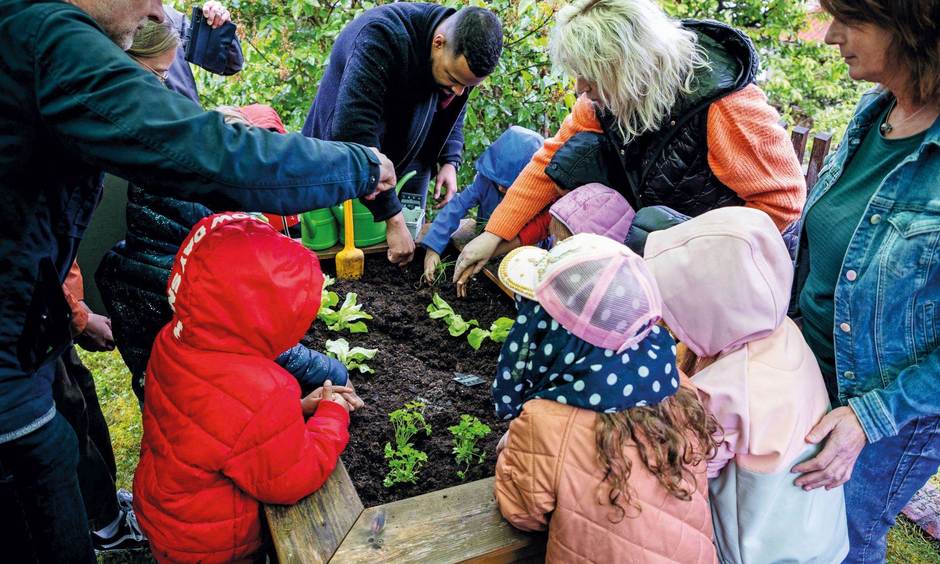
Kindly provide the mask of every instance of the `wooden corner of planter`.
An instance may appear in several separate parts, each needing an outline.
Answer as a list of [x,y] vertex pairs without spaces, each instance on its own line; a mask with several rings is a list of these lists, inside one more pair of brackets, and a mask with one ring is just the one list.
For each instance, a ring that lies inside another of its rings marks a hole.
[[265,505],[265,511],[278,559],[281,563],[324,563],[328,562],[364,509],[355,487],[341,459],[331,475],[320,489],[293,506]]
[[544,557],[545,535],[526,533],[515,529],[502,518],[493,495],[493,477],[365,509],[341,461],[324,487],[294,506],[265,506],[279,562],[396,562],[473,562],[482,563],[541,562]]

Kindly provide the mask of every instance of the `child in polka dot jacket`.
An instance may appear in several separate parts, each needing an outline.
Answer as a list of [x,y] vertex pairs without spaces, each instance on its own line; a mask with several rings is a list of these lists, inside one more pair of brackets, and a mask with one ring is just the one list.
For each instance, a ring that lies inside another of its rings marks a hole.
[[824,563],[841,562],[849,549],[842,487],[805,491],[795,485],[791,467],[817,454],[821,446],[808,443],[804,438],[829,409],[828,395],[818,364],[796,325],[786,315],[794,273],[788,250],[771,218],[761,211],[740,206],[710,211],[677,226],[649,234],[644,255],[662,293],[664,321],[691,353],[683,355],[680,365],[699,390],[708,409],[724,429],[717,455],[708,463],[711,503],[718,555],[723,563],[769,562]]
[[500,279],[517,292],[517,320],[504,345],[492,391],[498,415],[513,420],[499,447],[494,493],[504,518],[523,530],[549,530],[546,562],[596,561],[715,562],[705,474],[707,457],[714,453],[715,421],[707,415],[694,390],[675,367],[675,342],[667,331],[656,325],[662,309],[658,290],[642,259],[620,243],[598,235],[577,234],[548,251],[526,246],[511,252],[500,265]]

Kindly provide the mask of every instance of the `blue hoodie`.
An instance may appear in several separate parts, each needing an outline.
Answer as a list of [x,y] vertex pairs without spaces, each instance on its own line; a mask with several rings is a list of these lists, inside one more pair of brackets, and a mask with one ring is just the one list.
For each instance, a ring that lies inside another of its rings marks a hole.
[[542,136],[535,132],[519,126],[510,126],[493,144],[489,146],[475,163],[477,174],[472,184],[457,194],[437,216],[421,243],[425,247],[442,255],[450,238],[459,227],[460,222],[473,207],[479,206],[477,217],[477,225],[484,225],[504,196],[496,187],[501,186],[509,188],[545,141]]

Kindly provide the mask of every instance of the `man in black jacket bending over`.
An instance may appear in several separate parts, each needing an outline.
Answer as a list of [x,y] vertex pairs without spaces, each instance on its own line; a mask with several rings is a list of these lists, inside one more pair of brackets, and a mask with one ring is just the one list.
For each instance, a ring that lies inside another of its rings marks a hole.
[[[337,38],[326,70],[302,131],[307,136],[327,140],[355,142],[379,147],[393,162],[400,177],[412,170],[418,172],[402,191],[420,194],[424,205],[429,180],[436,171],[435,199],[439,197],[442,185],[446,187],[445,203],[455,194],[463,144],[463,120],[470,91],[494,70],[502,49],[502,25],[494,13],[481,8],[469,7],[459,10],[431,4],[394,3],[368,10],[345,27]],[[414,251],[414,242],[405,225],[401,203],[393,190],[370,201],[363,200],[376,221],[387,220],[388,257],[391,262],[402,265],[411,261]]]

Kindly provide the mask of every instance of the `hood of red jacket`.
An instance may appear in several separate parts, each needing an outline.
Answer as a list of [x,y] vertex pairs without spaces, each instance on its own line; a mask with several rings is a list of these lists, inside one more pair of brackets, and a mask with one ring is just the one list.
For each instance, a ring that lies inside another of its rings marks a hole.
[[230,212],[208,216],[196,224],[177,254],[168,282],[168,298],[174,314],[169,327],[175,340],[199,350],[261,355],[272,360],[299,341],[310,327],[319,309],[323,279],[317,256],[298,243],[280,234],[267,224],[247,214]]

